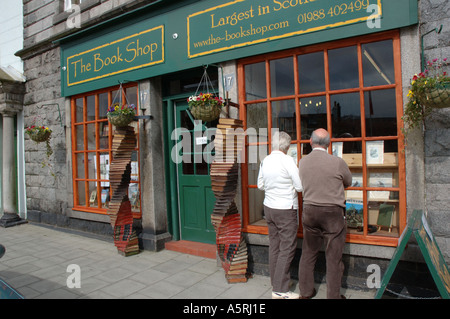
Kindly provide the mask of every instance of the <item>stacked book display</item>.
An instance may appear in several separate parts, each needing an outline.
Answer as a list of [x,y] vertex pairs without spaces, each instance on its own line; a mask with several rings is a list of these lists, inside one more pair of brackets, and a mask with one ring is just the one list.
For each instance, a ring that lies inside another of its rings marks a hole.
[[236,194],[238,181],[238,164],[237,159],[244,145],[244,137],[242,120],[220,118],[217,127],[215,139],[215,158],[212,164],[210,173],[212,190],[216,198],[214,209],[211,216],[211,220],[216,232],[216,242],[218,254],[225,272],[226,279],[230,283],[243,282],[247,282],[247,272],[248,260],[246,243],[242,236],[241,227],[241,218],[234,200]]
[[113,158],[110,165],[109,177],[112,194],[107,212],[110,218],[110,222],[113,228],[114,234],[114,242],[120,254],[127,256],[139,253],[138,239],[135,231],[133,227],[133,219],[130,202],[127,193],[128,188],[131,178],[131,156],[137,144],[134,128],[130,126],[124,127],[116,127],[112,143]]

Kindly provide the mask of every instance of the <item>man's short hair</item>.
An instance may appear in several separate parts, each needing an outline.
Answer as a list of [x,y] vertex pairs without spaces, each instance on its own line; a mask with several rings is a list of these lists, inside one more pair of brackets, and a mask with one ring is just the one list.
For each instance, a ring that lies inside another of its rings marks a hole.
[[311,145],[314,145],[322,147],[326,149],[330,144],[330,137],[328,133],[325,137],[324,137],[317,135],[314,130],[313,134],[312,132],[311,141]]

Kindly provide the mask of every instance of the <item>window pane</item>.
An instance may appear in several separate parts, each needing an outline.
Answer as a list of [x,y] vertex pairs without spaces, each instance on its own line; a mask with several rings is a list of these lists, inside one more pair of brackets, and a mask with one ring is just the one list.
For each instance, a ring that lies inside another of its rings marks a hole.
[[190,112],[187,111],[189,110],[185,110],[180,112],[180,127],[185,128],[190,131],[194,129],[194,125],[192,116]]
[[76,117],[75,122],[83,122],[83,98],[79,98],[78,100],[77,98],[75,102],[76,106]]
[[257,179],[258,177],[261,160],[258,158],[258,162],[256,163],[249,163],[248,166],[248,185],[257,185]]
[[387,165],[390,167],[396,167],[398,164],[398,145],[397,140],[387,140],[383,141],[366,141],[366,163],[376,165]]
[[91,121],[95,120],[95,96],[93,95],[91,95],[87,97],[87,121]]
[[109,179],[109,174],[110,162],[109,153],[99,153],[100,155],[100,159],[99,157],[100,163],[100,179],[102,180],[106,180],[108,181],[103,181],[100,186],[104,187],[108,187],[110,186]]
[[130,183],[128,190],[128,194],[130,202],[132,207],[132,211],[135,212],[140,210],[140,199],[139,184],[135,183]]
[[94,150],[96,149],[96,145],[95,136],[96,138],[95,129],[95,124],[88,124],[86,125],[87,129],[88,148],[88,150]]
[[363,192],[361,191],[350,190],[346,192],[346,218],[347,228],[349,233],[362,233],[364,220],[363,215]]
[[267,104],[265,103],[258,103],[256,104],[249,104],[246,109],[247,111],[247,128],[252,128],[256,129],[257,132],[259,128],[268,128],[267,109]]
[[326,100],[325,96],[320,96],[316,97],[304,98],[300,100],[301,128],[301,140],[309,140],[313,131],[319,128],[327,128],[327,115]]
[[295,100],[284,100],[282,101],[276,101],[272,103],[272,128],[277,128],[281,131],[283,131],[289,134],[292,140],[297,140],[296,117],[295,104]]
[[100,195],[101,197],[101,194],[98,194],[97,189],[97,182],[91,181],[88,183],[89,187],[89,197],[90,195],[89,202],[89,206],[97,208],[98,206],[98,200]]
[[98,169],[97,162],[97,158],[96,153],[90,152],[91,153],[87,153],[88,157],[88,174],[87,178],[90,179],[97,179],[97,167]]
[[[194,175],[194,161],[193,154],[189,154],[185,153],[181,156],[183,156],[182,167],[182,174],[185,175]],[[185,160],[186,157],[190,158],[190,160]]]
[[84,125],[77,125],[75,126],[76,142],[76,150],[84,150]]
[[368,233],[371,235],[386,236],[399,237],[399,211],[398,192],[394,191],[368,191]]
[[83,206],[87,205],[86,204],[85,186],[85,182],[84,181],[80,181],[76,183],[78,191],[78,205]]
[[261,225],[265,226],[267,225],[264,219],[264,208],[263,204],[264,198],[264,192],[256,188],[250,188],[249,191],[249,224],[256,225]]
[[393,45],[392,40],[386,40],[362,45],[362,62],[363,68],[364,86],[386,85],[395,83],[394,61],[393,56]]
[[344,94],[339,94],[330,96],[332,124],[332,137],[361,137],[361,132],[360,109],[359,93],[348,93]]
[[303,143],[299,146],[301,147],[300,151],[302,156],[304,155],[308,155],[312,150],[312,148],[309,142],[307,143]]
[[266,77],[265,62],[261,62],[255,64],[245,65],[245,80],[246,100],[249,101],[254,100],[263,99],[267,98],[266,89]]
[[101,93],[103,94],[99,94],[99,119],[105,119],[109,105],[108,98],[108,93]]
[[297,143],[292,143],[294,144],[291,144],[288,150],[287,155],[292,157],[297,164],[300,159],[299,152],[299,147]]
[[366,129],[366,136],[397,136],[397,130],[396,103],[395,89],[369,91],[364,93],[365,105]]
[[76,155],[76,159],[77,163],[76,162],[77,168],[77,174],[76,178],[79,178],[84,179],[85,177],[85,173],[84,158],[84,153],[80,153]]
[[[248,177],[249,185],[257,185],[257,177],[259,169],[259,165],[262,160],[268,155],[269,151],[269,144],[254,144],[252,145],[248,145],[246,149],[246,153],[247,157],[246,159],[249,166]],[[267,141],[267,135],[260,135],[260,141]],[[248,138],[248,140],[250,143],[253,139]]]
[[329,67],[330,89],[334,90],[351,88],[355,88],[359,87],[358,67],[357,50],[356,46],[348,47],[330,50],[328,52],[329,63]]
[[399,176],[397,167],[393,169],[388,168],[382,169],[384,168],[369,168],[368,179],[368,187],[380,187],[384,188],[397,187],[399,186]]
[[125,89],[126,95],[127,100],[128,104],[133,104],[137,107],[138,106],[137,99],[137,91],[136,87],[130,87]]
[[301,94],[325,91],[325,82],[324,63],[323,52],[316,52],[314,53],[306,54],[298,56],[298,65],[300,93]]
[[103,122],[102,122],[99,124],[100,130],[99,134],[100,138],[100,149],[109,149],[109,126],[107,121]]
[[138,153],[135,149],[133,152],[132,150],[131,165],[131,181],[139,181],[139,170],[138,157]]
[[196,175],[209,175],[209,172],[208,165],[204,160],[202,157],[202,162],[200,163],[196,163]]
[[110,197],[110,191],[109,187],[105,188],[101,188],[100,191],[101,200],[102,208],[107,208],[109,207]]
[[339,157],[342,157],[349,167],[352,174],[352,183],[351,187],[364,187],[363,181],[362,162],[362,141],[344,141],[342,142],[332,142],[332,148],[333,154]]
[[119,92],[118,90],[113,90],[115,91],[111,91],[111,95],[112,99],[111,104],[115,104],[116,103],[120,104],[120,103],[122,100],[122,96]]
[[362,161],[361,160],[361,142],[357,141],[341,141],[337,142],[331,142],[332,148],[332,154],[339,157],[344,158],[349,166],[352,165],[357,165],[361,166]]
[[270,69],[271,83],[270,81],[271,89],[271,96],[274,97],[292,95],[295,93],[294,84],[294,78],[293,61],[292,57],[287,57],[289,58],[284,58],[270,61]]

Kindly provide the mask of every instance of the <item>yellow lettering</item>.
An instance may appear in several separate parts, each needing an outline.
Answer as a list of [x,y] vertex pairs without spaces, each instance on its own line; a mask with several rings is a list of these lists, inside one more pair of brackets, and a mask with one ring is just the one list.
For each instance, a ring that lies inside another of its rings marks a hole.
[[233,26],[237,24],[241,21],[249,19],[253,17],[254,17],[254,10],[252,6],[251,5],[250,9],[242,12],[235,12],[232,14],[228,16],[219,18],[220,19],[215,19],[215,14],[211,14],[211,28],[214,28],[227,25],[231,25]]
[[77,65],[78,63],[82,63],[82,59],[75,61],[71,63],[74,67],[74,77],[78,76],[77,75]]
[[132,52],[132,58],[125,58],[125,61],[129,63],[135,60],[135,58],[139,57],[139,56],[151,54],[150,55],[151,60],[153,60],[153,53],[157,51],[158,47],[157,43],[151,43],[150,45],[146,45],[142,47],[140,46],[139,39],[135,42],[132,42],[127,45],[126,49],[128,52]]
[[136,57],[136,53],[137,55],[136,51],[138,51],[134,48],[130,48],[130,46],[134,44],[134,42],[132,42],[128,44],[126,48],[126,49],[129,53],[130,51],[134,52],[133,57],[131,60],[127,59],[124,60],[127,62],[132,62]]
[[317,0],[289,0],[281,1],[273,0],[273,4],[277,5],[272,8],[276,11],[279,11],[283,9],[287,9],[292,7],[296,7],[297,5],[301,5],[310,3],[315,1]]
[[[96,72],[100,71],[103,67],[104,64],[102,59],[100,57],[100,53],[96,53],[95,55],[94,53],[94,71]],[[101,66],[99,67],[97,67],[97,62],[101,63]]]

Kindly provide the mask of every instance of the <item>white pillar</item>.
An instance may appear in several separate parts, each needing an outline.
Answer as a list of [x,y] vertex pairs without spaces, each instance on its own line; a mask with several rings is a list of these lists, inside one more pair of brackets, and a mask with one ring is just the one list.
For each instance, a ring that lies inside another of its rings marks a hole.
[[28,222],[19,217],[17,209],[16,195],[17,189],[17,175],[15,161],[15,157],[16,151],[14,138],[15,134],[14,129],[15,115],[23,110],[23,98],[25,91],[25,87],[24,82],[8,79],[2,79],[0,76],[0,114],[2,114],[3,121],[2,134],[3,138],[2,153],[3,160],[2,169],[2,187],[1,191],[2,195],[3,215],[0,219],[0,226],[5,227],[13,226]]
[[2,179],[2,191],[3,215],[0,220],[0,226],[4,227],[8,227],[24,223],[26,223],[26,220],[22,220],[17,213],[16,198],[16,181],[17,179],[14,160],[14,156],[16,153],[14,139],[14,112],[2,112],[3,122],[3,156]]
[[3,163],[2,174],[3,178],[2,182],[3,198],[3,207],[4,213],[13,214],[17,214],[16,203],[15,205],[16,189],[16,181],[14,159],[14,154],[16,153],[14,149],[14,114],[8,113],[3,113]]

